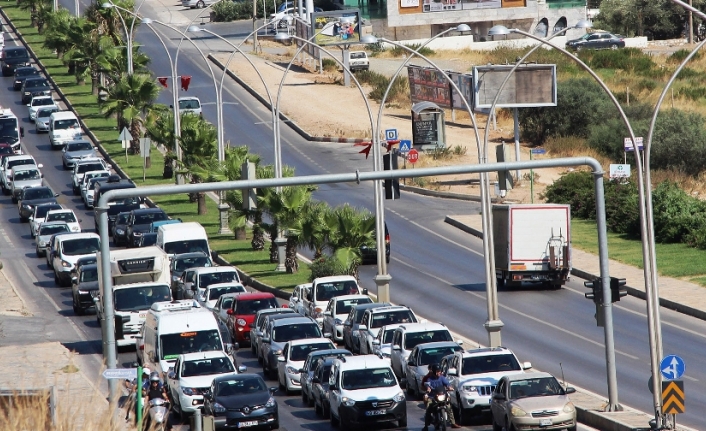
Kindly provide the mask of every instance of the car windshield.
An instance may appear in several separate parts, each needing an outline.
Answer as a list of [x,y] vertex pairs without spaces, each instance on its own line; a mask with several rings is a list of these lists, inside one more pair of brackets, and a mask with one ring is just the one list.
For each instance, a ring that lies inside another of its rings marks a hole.
[[[161,346],[161,358],[164,360],[172,360],[177,359],[179,355],[189,353],[204,351],[218,351],[223,349],[222,345],[220,335],[218,330],[214,329],[213,330],[193,331],[179,333],[165,334],[160,336]],[[168,287],[164,286],[168,291]]]
[[39,73],[38,69],[32,68],[20,68],[16,69],[15,74],[18,77],[22,77],[34,75],[38,75]]
[[17,181],[24,181],[36,179],[40,179],[41,175],[39,171],[37,170],[22,170],[24,171],[19,171],[14,174],[14,180]]
[[80,280],[82,282],[93,282],[98,281],[98,277],[97,268],[89,268],[81,271]]
[[115,224],[126,224],[129,217],[129,213],[121,213],[117,216]]
[[389,311],[390,312],[379,313],[373,314],[372,319],[372,324],[369,326],[372,328],[379,328],[388,325],[396,324],[401,323],[409,323],[416,322],[411,310],[407,310]]
[[204,239],[197,240],[178,241],[166,243],[163,247],[164,251],[168,254],[178,254],[198,252],[209,254],[208,241]]
[[47,188],[30,188],[28,189],[24,189],[23,200],[46,199],[55,197],[53,192]]
[[321,377],[320,378],[320,383],[323,384],[328,384],[329,378],[330,377],[331,365],[324,365],[322,370],[319,373]]
[[97,238],[81,238],[79,239],[74,239],[66,240],[62,242],[62,248],[63,254],[71,256],[88,254],[95,253],[99,249],[100,245],[100,240]]
[[66,119],[62,120],[58,120],[54,122],[54,129],[57,130],[64,130],[72,128],[79,128],[78,120],[76,119]]
[[4,50],[3,53],[3,58],[15,58],[28,57],[28,52],[24,49],[12,49],[8,50]]
[[418,365],[428,365],[434,363],[439,363],[443,357],[450,354],[454,352],[463,349],[458,345],[452,346],[435,348],[431,348],[422,350],[419,361]]
[[205,255],[201,257],[195,257],[179,258],[175,259],[173,266],[173,270],[178,272],[182,272],[189,268],[204,267],[210,267],[211,263],[210,259]]
[[245,288],[241,285],[232,285],[230,286],[218,287],[210,288],[208,291],[208,300],[216,300],[226,293],[241,293],[246,292]]
[[310,352],[318,350],[334,348],[330,343],[317,343],[315,344],[296,345],[291,348],[290,359],[292,361],[304,361]]
[[236,315],[255,315],[258,311],[263,309],[278,308],[279,306],[275,298],[267,298],[263,299],[253,299],[241,301],[237,301],[235,312]]
[[230,272],[222,272],[203,274],[199,275],[199,287],[203,288],[207,287],[212,284],[223,283],[235,282],[239,282],[238,275],[236,271]]
[[253,377],[248,377],[246,378],[238,378],[231,380],[220,381],[216,390],[216,397],[226,397],[257,393],[268,390],[265,383],[261,378]]
[[171,299],[169,286],[163,285],[153,285],[151,286],[133,287],[125,289],[118,289],[114,291],[114,297],[115,309],[119,311],[135,311],[148,310],[154,302],[168,301]]
[[335,314],[348,314],[351,310],[354,305],[366,303],[371,303],[372,301],[371,299],[366,297],[367,298],[357,298],[342,300],[336,302]]
[[377,369],[370,369],[350,370],[342,372],[342,381],[341,388],[348,390],[352,390],[395,386],[397,382],[390,368],[379,368]]
[[381,337],[382,341],[380,342],[383,344],[390,344],[392,341],[395,332],[395,328],[391,329],[389,329],[384,332]]
[[22,158],[24,159],[19,159],[8,161],[7,166],[7,168],[13,168],[14,166],[27,165],[31,165],[36,164],[34,159],[30,158]]
[[330,282],[318,283],[316,289],[316,301],[327,301],[334,297],[351,294],[359,294],[357,283],[352,280],[344,280],[346,281]]
[[277,327],[273,331],[273,340],[277,342],[285,342],[297,339],[312,338],[320,338],[322,335],[319,326],[314,323],[304,323],[302,324],[287,324]]
[[94,149],[93,148],[90,142],[74,142],[72,143],[68,143],[66,146],[66,152],[82,151],[86,151]]
[[521,367],[513,354],[504,354],[500,355],[492,355],[475,357],[463,358],[462,373],[464,375],[489,373],[501,371],[517,371],[521,370]]
[[404,348],[407,350],[411,350],[419,344],[431,342],[446,341],[452,341],[452,338],[448,330],[438,330],[436,331],[428,331],[408,333],[405,336]]
[[52,98],[35,98],[31,100],[31,105],[36,107],[37,106],[43,106],[52,105],[54,102]]
[[63,221],[69,223],[76,223],[77,221],[74,213],[68,211],[66,212],[51,213],[47,215],[45,220],[46,222],[55,221]]
[[37,113],[37,118],[46,118],[50,117],[52,113],[57,112],[57,110],[55,109],[39,109]]
[[135,215],[134,225],[143,225],[152,223],[154,221],[167,220],[168,218],[167,214],[163,212],[152,212],[148,213],[140,214],[139,213]]
[[88,179],[87,188],[92,189],[95,183],[98,182],[107,182],[108,180],[108,175],[107,174],[105,175],[94,176],[94,177]]
[[203,359],[184,362],[183,370],[181,376],[186,377],[202,376],[216,374],[222,374],[236,372],[232,363],[227,357],[221,357],[217,358]]
[[179,109],[196,109],[200,108],[200,104],[198,100],[192,100],[194,99],[190,100],[180,100],[179,103]]
[[79,164],[77,168],[77,173],[85,173],[91,171],[98,170],[102,170],[106,168],[99,162],[94,162],[96,163],[89,163]]
[[64,232],[71,232],[68,226],[64,224],[59,224],[57,225],[41,226],[38,235],[41,236],[46,236]]
[[543,378],[539,378],[515,381],[510,382],[509,394],[511,400],[528,397],[565,395],[565,391],[554,377],[547,377]]

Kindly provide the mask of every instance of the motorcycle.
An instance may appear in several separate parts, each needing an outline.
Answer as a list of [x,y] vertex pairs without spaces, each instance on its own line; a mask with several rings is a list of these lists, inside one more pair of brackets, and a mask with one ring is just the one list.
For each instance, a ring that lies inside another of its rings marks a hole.
[[430,404],[427,410],[428,414],[430,414],[431,423],[429,424],[433,425],[435,430],[446,431],[447,421],[449,420],[447,411],[450,401],[449,396],[445,388],[442,386],[433,390],[428,396],[430,400]]
[[145,428],[150,429],[156,428],[162,430],[168,430],[169,402],[161,398],[155,398],[148,401],[148,413],[146,417],[147,421]]

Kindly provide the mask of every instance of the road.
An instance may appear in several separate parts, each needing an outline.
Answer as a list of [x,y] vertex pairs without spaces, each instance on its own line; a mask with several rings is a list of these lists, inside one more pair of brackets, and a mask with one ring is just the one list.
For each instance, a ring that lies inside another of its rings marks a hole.
[[[482,254],[480,241],[443,223],[444,215],[467,213],[478,210],[477,204],[426,197],[405,193],[399,201],[385,201],[386,219],[392,239],[391,288],[393,302],[409,305],[419,314],[431,320],[444,322],[451,330],[482,343],[487,343],[487,335],[482,325],[487,317]],[[535,368],[554,373],[579,386],[600,394],[607,394],[602,328],[595,327],[593,303],[582,297],[585,290],[580,279],[558,292],[530,289],[501,289],[499,311],[505,326],[502,332],[502,344],[513,349],[522,361],[531,361]],[[93,315],[75,317],[71,310],[70,289],[57,288],[43,260],[34,258],[34,245],[29,236],[29,225],[19,223],[16,208],[7,197],[0,197],[0,204],[3,220],[0,247],[7,273],[46,311],[48,338],[61,341],[83,354],[100,353],[100,330]],[[616,351],[620,402],[644,411],[651,411],[651,397],[648,391],[649,354],[644,301],[625,297],[614,309]],[[706,327],[704,322],[662,308],[664,351],[681,355],[687,363],[686,386],[689,410],[678,418],[682,424],[698,428],[704,425],[699,412],[706,408],[706,393],[689,389],[704,386],[706,365],[702,354]],[[283,162],[296,168],[297,175],[372,170],[371,164],[360,156],[357,149],[347,144],[309,143],[284,126],[282,126]],[[270,114],[237,85],[228,82],[224,96],[224,116],[227,135],[239,137],[233,145],[249,145],[252,152],[262,154],[265,164],[273,161]],[[44,165],[45,181],[61,194],[60,203],[77,211],[85,229],[93,230],[92,213],[85,210],[79,198],[72,196],[68,172],[62,170],[59,153],[50,150],[47,135],[36,135],[16,92],[11,91],[11,78],[2,78],[6,91],[0,92],[0,104],[21,114],[26,131],[23,148]],[[185,47],[180,59],[179,73],[194,76],[188,94],[200,97],[202,101],[215,100],[206,67],[193,48]],[[326,185],[317,190],[316,196],[334,206],[344,203],[372,209],[372,188],[368,185]],[[313,417],[313,411],[303,409],[297,397],[279,396],[283,417],[282,425],[288,429],[314,428],[329,429],[327,424]],[[168,75],[167,60],[162,47],[144,25],[137,33],[137,40],[152,60],[153,72],[158,76]],[[249,23],[241,24],[211,24],[208,28],[221,34],[246,35]],[[375,293],[373,265],[361,269],[361,283]],[[134,359],[134,351],[120,353],[119,362],[127,367]],[[215,106],[205,104],[204,116],[215,123]],[[209,38],[201,44],[208,50],[226,49]],[[410,415],[410,428],[421,427],[421,413]],[[242,365],[255,366],[245,352],[239,355]],[[169,104],[172,96],[166,90],[159,101]],[[158,16],[146,5],[143,10],[145,16]],[[98,361],[92,361],[95,372],[99,367]],[[168,40],[168,46],[174,47],[176,41]],[[418,407],[411,403],[409,412]]]

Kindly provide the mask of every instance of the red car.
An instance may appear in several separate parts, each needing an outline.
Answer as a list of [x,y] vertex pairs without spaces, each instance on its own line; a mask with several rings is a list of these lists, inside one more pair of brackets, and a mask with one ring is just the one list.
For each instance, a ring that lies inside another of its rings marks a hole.
[[228,325],[233,343],[246,344],[250,344],[250,332],[257,312],[262,309],[276,308],[280,307],[274,295],[270,293],[261,293],[242,293],[234,298],[231,308],[227,311],[228,315]]

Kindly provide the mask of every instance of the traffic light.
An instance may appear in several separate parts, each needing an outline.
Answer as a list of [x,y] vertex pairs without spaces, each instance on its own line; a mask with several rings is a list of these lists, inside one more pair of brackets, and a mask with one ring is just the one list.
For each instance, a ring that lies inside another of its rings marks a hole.
[[[400,199],[400,194],[399,179],[386,179],[384,181],[385,199]],[[383,160],[384,170],[394,170],[398,169],[398,161],[397,152],[395,152],[388,154],[383,155]]]
[[585,281],[584,284],[585,287],[592,289],[593,292],[585,293],[585,298],[593,300],[594,303],[599,304],[603,304],[603,290],[602,281],[599,277],[595,279],[590,281]]
[[626,278],[621,278],[611,277],[610,283],[611,295],[611,301],[614,302],[620,301],[621,297],[627,296],[627,290],[620,288],[626,285]]

